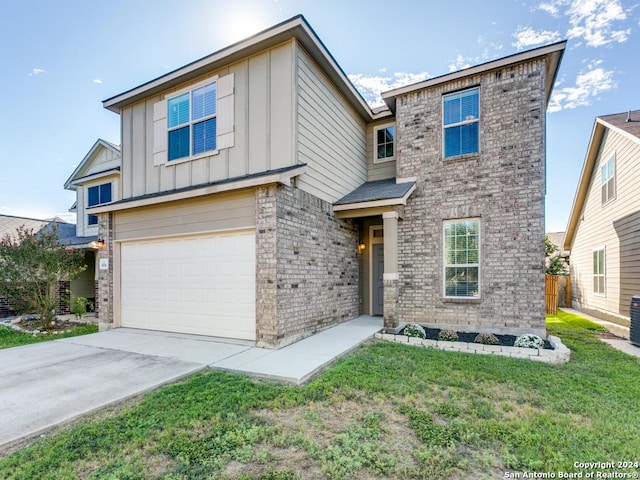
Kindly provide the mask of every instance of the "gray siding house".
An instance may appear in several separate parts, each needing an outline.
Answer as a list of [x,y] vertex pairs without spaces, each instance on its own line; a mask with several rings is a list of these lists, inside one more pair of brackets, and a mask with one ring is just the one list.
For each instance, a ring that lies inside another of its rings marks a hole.
[[564,241],[564,250],[570,250],[570,262],[573,306],[595,316],[624,325],[629,326],[630,304],[632,295],[640,295],[640,191],[637,184],[640,179],[640,110],[596,117],[570,216]]
[[270,348],[279,348],[331,325],[365,314],[383,316],[386,328],[397,329],[407,322],[472,331],[544,333],[544,253],[545,111],[565,45],[563,41],[384,93],[386,108],[374,111],[368,106],[304,18],[299,16],[103,102],[105,107],[121,116],[122,160],[118,190],[111,202],[86,209],[98,217],[99,237],[106,245],[98,251],[99,315],[101,329],[123,326],[245,339]]

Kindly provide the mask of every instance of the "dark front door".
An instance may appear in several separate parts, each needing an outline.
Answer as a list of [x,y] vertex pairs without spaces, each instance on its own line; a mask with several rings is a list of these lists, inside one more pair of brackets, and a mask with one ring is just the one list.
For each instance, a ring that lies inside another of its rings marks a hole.
[[384,298],[383,294],[384,290],[383,276],[384,270],[384,244],[373,244],[372,247],[373,278],[372,293],[372,315],[383,315],[384,311]]

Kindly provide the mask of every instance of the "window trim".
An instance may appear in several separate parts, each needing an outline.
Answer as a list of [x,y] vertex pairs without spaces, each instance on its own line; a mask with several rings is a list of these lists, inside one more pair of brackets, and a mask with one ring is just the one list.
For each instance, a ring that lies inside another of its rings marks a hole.
[[[600,297],[606,297],[607,284],[606,275],[606,268],[607,264],[606,255],[606,246],[602,245],[597,247],[592,250],[592,275],[591,273],[593,288],[593,295]],[[596,252],[602,252],[603,272],[597,274],[593,273],[595,265],[593,263],[593,257]],[[602,286],[602,292],[596,291],[596,277],[600,277],[603,279]]]
[[[600,182],[601,202],[601,206],[605,206],[615,200],[617,195],[617,172],[616,157],[615,152],[609,156],[606,162],[603,163],[600,167]],[[611,161],[613,164],[613,174],[606,182],[602,183],[602,171]],[[603,202],[602,199],[602,193],[603,187],[606,187],[610,182],[613,183],[613,193],[611,197],[607,197],[607,200]]]
[[[481,266],[482,252],[482,223],[480,217],[470,217],[466,218],[446,219],[442,221],[442,271],[442,298],[447,301],[458,301],[481,300],[482,296],[481,292],[482,290],[481,274],[482,270]],[[448,264],[446,260],[447,256],[446,243],[446,224],[467,222],[468,221],[473,221],[477,222],[478,238],[478,264]],[[446,284],[446,269],[454,266],[463,267],[478,267],[478,292],[477,296],[453,296],[447,295]]]
[[[219,114],[217,102],[218,100],[218,83],[219,75],[215,75],[166,95],[163,100],[166,102],[166,117],[164,133],[166,137],[166,157],[165,166],[169,166],[192,161],[218,154],[219,152],[217,137],[218,131],[217,119]],[[192,93],[196,90],[212,83],[216,83],[216,111],[214,115],[200,118],[195,122],[192,118]],[[196,123],[203,122],[212,118],[216,118],[216,149],[203,152],[193,155],[193,131],[192,126]],[[183,127],[188,124],[189,126],[189,149],[190,155],[171,160],[169,158],[169,132]],[[169,101],[184,94],[189,93],[189,122],[180,126],[172,127],[168,127],[169,119]]]
[[[441,108],[442,146],[442,159],[445,160],[457,159],[466,157],[479,155],[481,151],[480,146],[480,130],[481,108],[480,84],[475,86],[445,93],[442,96]],[[445,125],[445,118],[444,111],[445,102],[448,97],[476,89],[478,97],[478,115],[476,119],[466,120],[456,123]],[[446,151],[445,135],[446,129],[472,124],[473,123],[478,123],[478,138],[477,149],[475,152],[463,153],[463,154],[447,156]]]
[[[396,122],[389,122],[382,124],[378,125],[373,128],[373,163],[378,164],[390,162],[396,160],[397,152],[397,131]],[[393,127],[394,131],[393,146],[393,155],[390,157],[386,157],[380,160],[377,155],[378,146],[377,137],[377,132],[388,127]]]
[[[99,206],[108,204],[113,202],[113,196],[114,184],[112,180],[107,182],[99,183],[88,185],[86,187],[86,194],[85,209]],[[100,187],[105,185],[110,185],[110,195],[111,199],[107,202],[100,202]],[[90,228],[96,227],[99,223],[97,215],[88,213],[86,215],[86,226]],[[91,205],[89,202],[89,190],[92,188],[98,188],[98,193],[99,199],[98,203]],[[97,220],[92,224],[90,220],[93,216]]]

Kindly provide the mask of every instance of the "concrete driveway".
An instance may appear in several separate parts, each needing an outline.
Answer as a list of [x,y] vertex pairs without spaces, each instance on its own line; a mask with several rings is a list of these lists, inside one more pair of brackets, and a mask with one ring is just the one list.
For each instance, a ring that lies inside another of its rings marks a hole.
[[8,450],[13,445],[95,410],[156,388],[209,367],[300,384],[305,382],[324,369],[338,357],[347,353],[381,329],[381,318],[361,317],[321,332],[290,346],[275,351],[256,348],[252,342],[233,341],[208,337],[121,328],[105,332],[0,350],[0,452]]

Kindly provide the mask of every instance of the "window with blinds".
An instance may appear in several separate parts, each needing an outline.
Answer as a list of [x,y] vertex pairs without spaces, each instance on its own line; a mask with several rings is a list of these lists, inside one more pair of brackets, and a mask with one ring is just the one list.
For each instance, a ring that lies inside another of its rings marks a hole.
[[444,158],[448,158],[462,155],[475,153],[479,152],[479,87],[443,96],[443,132]]

